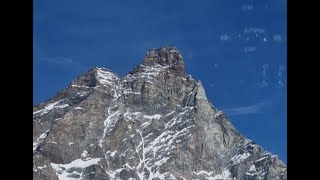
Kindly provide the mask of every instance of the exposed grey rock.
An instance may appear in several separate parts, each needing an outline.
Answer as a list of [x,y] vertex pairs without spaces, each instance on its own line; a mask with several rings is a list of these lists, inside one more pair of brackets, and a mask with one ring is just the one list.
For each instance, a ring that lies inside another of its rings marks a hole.
[[275,156],[265,151],[259,146],[239,133],[228,120],[226,114],[214,107],[208,100],[201,82],[194,79],[185,73],[182,56],[175,47],[164,47],[148,51],[142,64],[135,68],[124,77],[120,78],[109,70],[104,68],[93,68],[78,78],[54,97],[46,102],[34,107],[33,130],[34,180],[79,179],[94,180],[123,179],[130,180],[155,179],[228,179],[255,180],[262,179],[287,179],[286,166]]

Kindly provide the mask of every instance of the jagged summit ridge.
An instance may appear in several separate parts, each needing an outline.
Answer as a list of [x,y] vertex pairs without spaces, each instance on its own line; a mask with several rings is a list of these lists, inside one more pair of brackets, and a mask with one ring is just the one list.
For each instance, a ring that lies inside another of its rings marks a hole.
[[144,60],[134,71],[125,76],[120,78],[109,70],[104,68],[93,68],[72,82],[70,86],[60,92],[50,100],[34,108],[33,117],[33,136],[34,140],[33,153],[34,167],[33,171],[35,180],[59,180],[71,179],[100,180],[111,180],[122,179],[126,180],[203,179],[225,180],[238,179],[242,180],[275,179],[286,180],[286,166],[276,157],[242,135],[232,126],[225,113],[215,108],[208,100],[201,82],[192,78],[190,75],[186,76],[183,67],[183,59],[179,52],[174,47],[163,47],[148,51]]
[[159,64],[163,66],[168,65],[176,65],[178,64],[183,66],[183,61],[182,56],[179,52],[177,48],[173,46],[163,46],[165,47],[160,47],[162,48],[148,50],[145,56],[143,64],[148,66],[151,65]]
[[181,76],[185,76],[186,74],[184,66],[184,64],[182,56],[176,47],[172,46],[163,46],[165,47],[151,49],[147,51],[144,58],[143,63],[137,67],[133,70],[133,74],[135,72],[143,71],[148,68],[164,68],[168,71],[174,74],[176,74]]
[[[158,75],[159,72],[166,72],[177,75],[182,76],[186,76],[186,74],[184,66],[184,62],[181,54],[176,47],[172,46],[165,46],[158,48],[154,48],[147,51],[143,60],[141,64],[137,65],[133,70],[128,73],[128,75],[137,74],[144,76],[145,75]],[[109,74],[113,78],[120,78],[109,69],[104,67],[93,67],[86,73],[73,82],[72,84],[77,84],[78,79],[82,79],[80,84],[87,83],[91,79],[92,81],[90,87],[94,85],[93,81],[98,79],[92,77],[101,77],[101,73],[105,74]]]

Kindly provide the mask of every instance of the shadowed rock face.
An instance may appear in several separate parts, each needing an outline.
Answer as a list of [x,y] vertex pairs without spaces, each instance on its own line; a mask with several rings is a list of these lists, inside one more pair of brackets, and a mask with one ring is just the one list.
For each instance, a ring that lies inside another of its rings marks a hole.
[[35,180],[58,179],[94,179],[98,180],[117,179],[135,180],[150,179],[240,179],[244,180],[273,179],[287,179],[287,173],[286,166],[275,156],[267,152],[258,145],[241,135],[231,124],[224,113],[215,108],[207,99],[204,89],[200,81],[195,80],[185,73],[182,56],[175,47],[161,47],[163,48],[149,50],[146,54],[143,63],[135,68],[124,77],[120,78],[109,70],[104,68],[93,68],[78,78],[54,97],[46,102],[34,107],[33,117],[33,172]]

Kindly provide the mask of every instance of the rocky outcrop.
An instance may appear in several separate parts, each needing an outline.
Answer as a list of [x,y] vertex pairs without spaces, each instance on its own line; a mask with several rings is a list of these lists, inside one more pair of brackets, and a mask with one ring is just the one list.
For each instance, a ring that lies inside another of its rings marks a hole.
[[287,179],[286,167],[279,159],[239,133],[228,120],[226,114],[214,107],[206,97],[205,91],[200,81],[195,80],[185,72],[182,56],[175,47],[164,47],[148,51],[142,64],[135,68],[124,77],[120,78],[109,70],[104,68],[93,68],[78,78],[54,97],[46,102],[34,107],[33,118],[33,134],[34,140],[33,147],[34,165],[33,172],[35,180],[46,179],[94,179],[98,180],[117,179],[133,180],[152,179],[239,179],[247,180],[270,179]]

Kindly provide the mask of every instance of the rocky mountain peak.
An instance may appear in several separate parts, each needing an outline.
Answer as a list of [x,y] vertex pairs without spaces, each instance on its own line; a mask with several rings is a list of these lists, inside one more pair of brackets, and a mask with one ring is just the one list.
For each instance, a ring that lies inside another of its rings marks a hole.
[[226,180],[236,179],[243,180],[271,180],[276,179],[287,180],[287,168],[279,159],[239,133],[227,118],[226,114],[214,107],[209,101],[206,96],[205,90],[200,81],[186,75],[183,64],[182,56],[175,47],[162,47],[158,49],[152,49],[147,52],[143,62],[127,75],[121,78],[106,68],[93,68],[73,81],[70,85],[48,101],[33,108],[33,170],[34,180],[114,180],[118,179],[129,180],[205,179]]
[[143,64],[148,66],[153,65],[159,64],[163,66],[172,65],[176,65],[178,64],[183,66],[183,61],[182,56],[179,52],[177,48],[173,46],[166,46],[156,49],[152,49],[148,50],[145,56]]
[[138,65],[134,70],[129,73],[133,74],[137,72],[141,72],[150,69],[165,69],[166,71],[179,76],[186,76],[183,59],[181,54],[176,47],[172,46],[162,46],[164,47],[150,49],[146,53],[142,64]]

